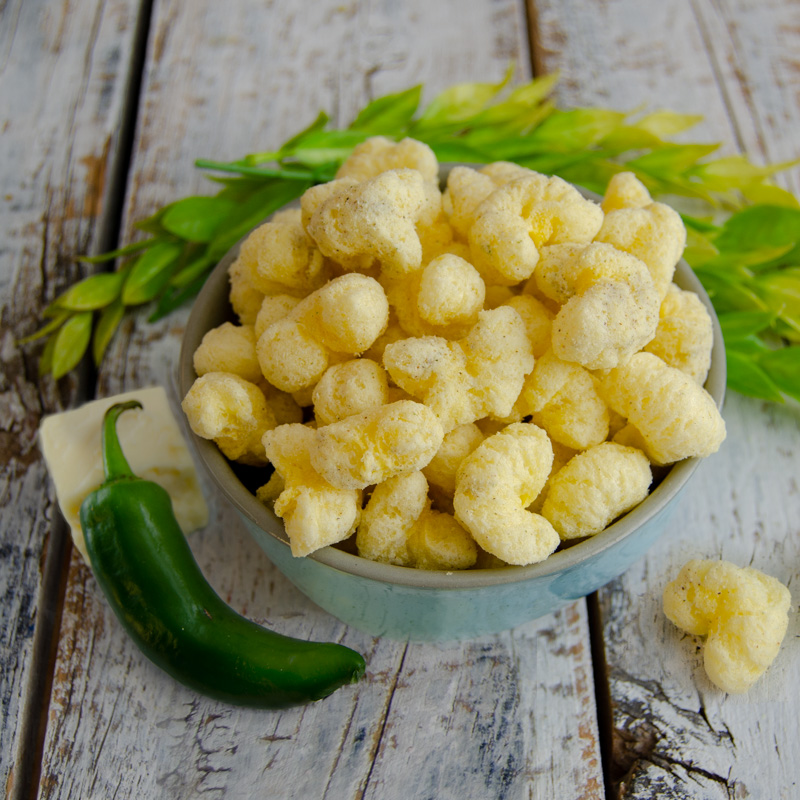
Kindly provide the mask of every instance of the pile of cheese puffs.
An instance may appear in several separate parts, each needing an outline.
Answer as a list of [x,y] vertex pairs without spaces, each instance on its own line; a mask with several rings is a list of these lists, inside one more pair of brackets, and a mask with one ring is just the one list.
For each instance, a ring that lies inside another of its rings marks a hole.
[[712,322],[701,299],[673,284],[673,274],[685,246],[686,230],[678,213],[653,199],[633,173],[615,174],[599,204],[565,181],[506,162],[452,168],[443,186],[435,153],[422,142],[375,137],[356,148],[332,181],[306,190],[298,207],[280,211],[245,238],[230,269],[230,302],[237,320],[209,331],[193,356],[197,379],[182,403],[194,433],[214,441],[228,459],[266,468],[257,496],[282,518],[295,557],[353,537],[359,556],[400,566],[446,570],[531,564],[547,558],[563,542],[595,535],[648,496],[655,467],[716,452],[725,436],[725,426],[713,399],[703,387],[712,354]]

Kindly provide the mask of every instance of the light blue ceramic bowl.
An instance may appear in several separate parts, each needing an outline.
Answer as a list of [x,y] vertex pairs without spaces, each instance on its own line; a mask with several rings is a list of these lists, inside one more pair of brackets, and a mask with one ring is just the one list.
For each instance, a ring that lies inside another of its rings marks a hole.
[[[252,535],[281,572],[317,605],[346,623],[367,633],[405,640],[452,640],[470,638],[511,628],[544,615],[607,584],[639,559],[665,530],[682,491],[699,464],[698,459],[688,459],[673,466],[646,500],[598,535],[553,554],[543,562],[528,566],[448,572],[425,571],[373,562],[331,546],[303,558],[292,557],[282,521],[273,512],[258,501],[247,486],[248,470],[234,469],[212,442],[194,437],[199,459],[225,496],[238,511]],[[234,318],[228,302],[228,268],[236,255],[237,247],[218,264],[195,302],[184,337],[180,360],[180,387],[184,396],[196,377],[192,364],[192,354],[208,330]],[[721,407],[726,381],[724,346],[717,319],[706,293],[687,263],[681,260],[676,272],[675,283],[700,295],[714,321],[714,348],[706,387]]]

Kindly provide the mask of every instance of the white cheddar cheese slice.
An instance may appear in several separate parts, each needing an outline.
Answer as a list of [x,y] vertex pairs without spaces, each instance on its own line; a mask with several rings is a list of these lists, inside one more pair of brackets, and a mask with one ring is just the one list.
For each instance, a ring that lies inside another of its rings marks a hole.
[[208,509],[201,491],[195,468],[184,437],[172,412],[163,387],[149,387],[90,402],[76,409],[45,417],[39,428],[39,443],[55,487],[59,506],[72,532],[73,541],[85,560],[89,562],[79,516],[81,505],[86,496],[104,482],[101,447],[101,429],[104,413],[113,404],[133,399],[139,400],[144,408],[127,411],[118,418],[117,429],[122,450],[132,470],[138,477],[158,483],[170,494],[176,518],[185,534],[208,524]]

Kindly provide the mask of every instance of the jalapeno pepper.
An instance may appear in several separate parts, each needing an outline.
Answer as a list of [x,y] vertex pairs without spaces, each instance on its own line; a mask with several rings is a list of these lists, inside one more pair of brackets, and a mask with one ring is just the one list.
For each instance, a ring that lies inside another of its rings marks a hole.
[[365,662],[361,654],[339,644],[307,642],[277,634],[238,614],[222,601],[205,579],[174,516],[170,496],[160,485],[134,476],[122,450],[116,431],[117,419],[125,410],[143,407],[135,400],[111,406],[103,417],[102,442],[105,482],[83,502],[79,513],[93,572],[114,612],[144,654],[180,682],[204,695],[235,704],[277,709],[321,699],[343,685],[357,681],[364,674]]

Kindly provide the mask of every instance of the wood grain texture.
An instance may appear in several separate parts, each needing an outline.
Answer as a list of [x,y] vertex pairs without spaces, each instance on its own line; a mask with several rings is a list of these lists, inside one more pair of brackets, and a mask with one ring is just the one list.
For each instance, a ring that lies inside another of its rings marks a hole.
[[585,604],[580,602],[507,633],[454,646],[410,646],[403,660],[365,798],[407,797],[422,798],[488,797],[502,799],[538,797],[604,798]]
[[[151,666],[126,638],[102,601],[87,567],[72,557],[42,773],[40,797],[213,797],[328,798],[403,797],[504,798],[603,797],[602,778],[585,607],[583,602],[513,633],[456,645],[409,645],[365,636],[343,626],[302,597],[260,553],[232,512],[206,483],[213,523],[191,539],[198,561],[223,598],[245,614],[297,637],[343,641],[367,655],[368,671],[364,681],[312,706],[273,713],[231,708],[190,694]],[[529,76],[523,6],[515,1],[465,3],[315,3],[313,14],[287,3],[156,2],[126,212],[126,226],[175,198],[212,189],[191,167],[195,157],[233,158],[278,144],[327,108],[336,124],[346,124],[370,97],[425,81],[427,96],[458,81],[501,79],[513,57],[520,79]],[[152,383],[165,384],[177,409],[176,366],[184,313],[154,327],[132,318],[112,346],[97,389],[103,395]]]
[[539,59],[546,72],[559,72],[561,76],[555,95],[564,107],[603,106],[632,112],[671,109],[704,116],[704,120],[689,132],[693,141],[720,141],[728,152],[733,152],[737,143],[728,119],[725,102],[717,82],[711,59],[690,2],[685,0],[669,3],[641,3],[634,0],[609,0],[602,2],[531,0],[531,16],[535,25]]
[[[790,586],[797,609],[800,554],[797,519],[800,508],[800,413],[797,406],[773,407],[731,393],[724,406],[729,435],[720,452],[703,465],[664,537],[642,562],[600,593],[613,709],[614,743],[613,773],[622,798],[796,797],[800,780],[800,755],[795,736],[798,702],[794,684],[799,645],[796,613],[776,663],[745,697],[729,697],[713,688],[703,673],[699,642],[684,636],[663,618],[660,599],[664,585],[690,557],[718,557],[764,570]],[[694,141],[723,141],[726,153],[746,149],[756,162],[797,156],[796,126],[800,107],[800,83],[795,62],[798,43],[797,4],[700,2],[653,5],[614,0],[578,4],[538,2],[536,17],[541,60],[548,70],[561,69],[567,78],[560,90],[564,103],[652,109],[663,107],[706,115],[703,124],[691,132]],[[797,170],[780,178],[785,187],[797,189]]]
[[[706,48],[711,55],[717,80],[721,87],[735,131],[737,146],[762,163],[779,163],[796,161],[800,155],[800,144],[796,133],[800,118],[800,82],[798,78],[800,38],[800,6],[795,2],[736,0],[726,3],[697,2],[693,5]],[[800,196],[800,169],[796,166],[777,176],[776,182]]]
[[[68,284],[81,275],[72,255],[95,251],[107,221],[102,210],[110,192],[110,174],[119,149],[117,131],[123,111],[138,3],[128,0],[70,3],[16,2],[0,4],[0,242],[0,464],[0,505],[2,517],[0,544],[0,785],[13,794],[18,781],[27,779],[21,755],[24,717],[33,720],[40,704],[46,707],[46,699],[33,694],[26,706],[26,687],[31,687],[35,625],[49,625],[48,612],[38,607],[43,597],[52,600],[53,586],[42,586],[47,552],[58,558],[63,551],[64,535],[35,438],[41,415],[64,408],[83,395],[78,377],[65,378],[57,388],[51,380],[40,381],[36,370],[41,346],[18,347],[17,341],[40,327],[42,309]],[[58,573],[58,564],[52,564],[51,575]]]

